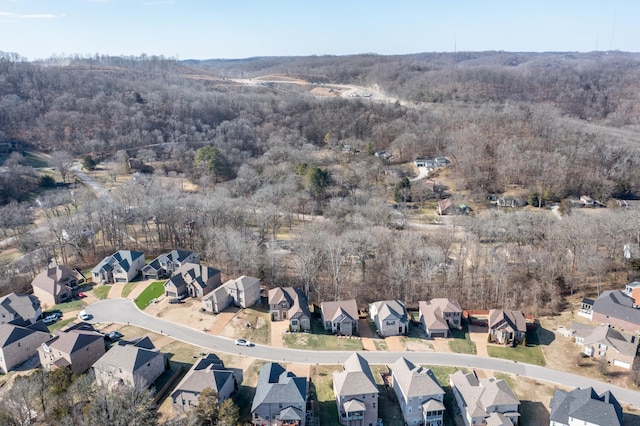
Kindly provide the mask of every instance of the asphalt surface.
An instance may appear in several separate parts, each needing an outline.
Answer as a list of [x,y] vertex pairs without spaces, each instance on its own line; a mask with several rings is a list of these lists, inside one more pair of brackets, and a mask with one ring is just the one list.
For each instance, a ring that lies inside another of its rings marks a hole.
[[[252,347],[236,346],[234,339],[208,334],[195,329],[148,315],[138,309],[132,301],[125,299],[106,299],[89,306],[84,310],[92,316],[90,323],[108,322],[134,325],[208,350],[253,357],[270,361],[288,363],[325,364],[342,364],[353,352],[345,351],[311,351],[272,347],[258,344]],[[537,366],[496,358],[481,357],[473,355],[431,352],[359,352],[372,364],[391,364],[402,356],[417,364],[449,366],[467,368],[476,368],[503,372],[566,386],[583,388],[591,386],[599,393],[609,390],[613,392],[618,400],[640,407],[640,393],[581,376]]]

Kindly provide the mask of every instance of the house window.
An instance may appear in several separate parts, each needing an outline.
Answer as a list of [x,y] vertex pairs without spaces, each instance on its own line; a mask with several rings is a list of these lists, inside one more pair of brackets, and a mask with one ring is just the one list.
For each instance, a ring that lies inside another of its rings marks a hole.
[[385,321],[385,325],[389,326],[394,325],[395,325],[395,321]]
[[604,357],[606,354],[607,353],[603,351],[599,351],[599,356]]

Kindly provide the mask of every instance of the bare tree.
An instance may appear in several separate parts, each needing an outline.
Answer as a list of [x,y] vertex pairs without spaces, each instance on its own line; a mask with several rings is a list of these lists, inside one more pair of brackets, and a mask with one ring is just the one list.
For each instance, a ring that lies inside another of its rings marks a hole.
[[74,158],[69,152],[65,151],[54,151],[51,155],[51,161],[55,168],[57,169],[61,176],[63,183],[66,182],[66,177],[70,172],[74,164]]

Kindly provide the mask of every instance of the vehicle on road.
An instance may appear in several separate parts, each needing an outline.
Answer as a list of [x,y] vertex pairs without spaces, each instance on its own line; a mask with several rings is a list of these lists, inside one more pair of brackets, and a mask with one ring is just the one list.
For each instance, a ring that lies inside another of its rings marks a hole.
[[253,346],[253,344],[250,340],[242,339],[236,339],[235,344],[239,346],[244,346],[249,347]]
[[112,331],[105,334],[105,339],[112,342],[118,340],[123,337],[123,334],[118,331]]
[[78,316],[80,320],[87,320],[91,319],[91,315],[89,314],[84,310],[81,310]]

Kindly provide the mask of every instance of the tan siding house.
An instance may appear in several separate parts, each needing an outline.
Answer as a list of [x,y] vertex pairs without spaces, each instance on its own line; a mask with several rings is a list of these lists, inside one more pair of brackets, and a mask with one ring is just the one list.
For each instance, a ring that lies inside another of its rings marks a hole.
[[23,326],[12,324],[4,324],[0,325],[0,373],[5,374],[37,354],[38,347],[49,339],[50,335],[42,323],[41,322],[28,326]]
[[341,425],[349,426],[356,425],[375,425],[378,418],[378,401],[379,391],[377,387],[371,370],[367,361],[359,353],[354,353],[345,362],[343,366],[343,371],[333,373],[333,385],[338,413],[338,420]]
[[78,286],[79,282],[83,280],[78,272],[63,265],[59,265],[52,268],[48,268],[44,271],[38,274],[31,283],[33,289],[33,293],[40,301],[43,306],[51,306],[71,300],[73,296],[74,289]]
[[51,339],[41,345],[38,350],[41,365],[46,371],[51,371],[64,366],[69,366],[74,373],[79,375],[87,371],[99,358],[105,354],[105,349],[104,336],[93,329],[91,325],[87,323],[78,323],[62,331],[57,332]]
[[95,375],[97,381],[112,387],[124,384],[131,386],[139,386],[148,387],[166,370],[167,362],[161,352],[154,348],[149,338],[145,338],[134,345],[119,343],[115,345],[99,359],[94,363],[93,368]]

